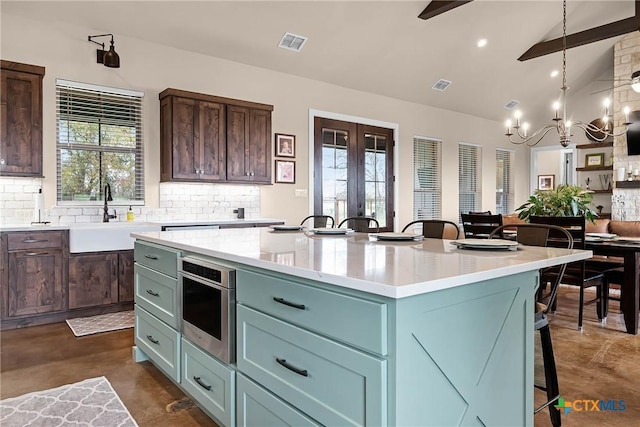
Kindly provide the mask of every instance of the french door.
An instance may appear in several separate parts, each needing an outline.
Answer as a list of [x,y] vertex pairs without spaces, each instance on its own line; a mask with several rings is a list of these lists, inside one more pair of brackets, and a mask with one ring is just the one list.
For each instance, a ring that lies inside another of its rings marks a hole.
[[316,117],[314,123],[314,215],[330,215],[334,217],[337,225],[347,217],[360,216],[375,218],[380,223],[380,231],[393,231],[393,130],[379,127],[324,118]]

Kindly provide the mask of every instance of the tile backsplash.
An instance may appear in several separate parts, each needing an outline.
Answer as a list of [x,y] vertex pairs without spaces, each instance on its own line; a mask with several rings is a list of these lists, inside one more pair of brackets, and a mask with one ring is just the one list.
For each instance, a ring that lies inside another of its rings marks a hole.
[[[248,185],[181,183],[159,183],[159,207],[132,206],[136,221],[147,221],[184,220],[203,221],[232,219],[237,216],[232,211],[239,207],[245,208],[245,218],[260,218],[260,187]],[[40,188],[40,179],[28,178],[15,178],[1,177],[0,182],[0,225],[6,226],[27,224],[33,221],[37,194]],[[103,206],[54,206],[44,210],[44,220],[57,224],[102,222]],[[127,206],[120,204],[116,200],[109,203],[109,212],[116,210],[117,218],[110,221],[126,221]]]

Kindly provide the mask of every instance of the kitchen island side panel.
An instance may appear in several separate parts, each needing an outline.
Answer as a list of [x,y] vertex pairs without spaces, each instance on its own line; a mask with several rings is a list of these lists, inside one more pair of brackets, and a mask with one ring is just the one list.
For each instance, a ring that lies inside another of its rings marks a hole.
[[389,367],[389,425],[436,426],[450,425],[533,426],[534,296],[538,281],[538,272],[532,271],[511,276],[489,280],[455,288],[396,300],[396,306],[389,311],[396,318],[391,321]]

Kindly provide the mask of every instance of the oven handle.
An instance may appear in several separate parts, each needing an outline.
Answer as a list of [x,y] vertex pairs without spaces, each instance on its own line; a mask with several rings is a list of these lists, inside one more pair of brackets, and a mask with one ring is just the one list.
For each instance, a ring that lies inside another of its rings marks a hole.
[[179,274],[179,279],[182,284],[182,278],[186,278],[185,277],[198,283],[221,291],[226,291],[235,290],[235,286],[228,288],[219,284],[219,283],[212,282],[202,277],[188,272],[180,271]]
[[207,385],[201,381],[201,377],[198,377],[194,376],[193,379],[203,388],[208,391],[210,391],[212,387],[213,386]]
[[307,377],[309,372],[305,369],[300,369],[293,366],[288,363],[285,359],[281,359],[277,357],[276,356],[276,361],[281,365],[286,368],[302,376]]
[[273,297],[273,300],[281,304],[289,306],[297,309],[304,310],[306,308],[304,304],[299,304],[288,301],[283,298],[277,297]]

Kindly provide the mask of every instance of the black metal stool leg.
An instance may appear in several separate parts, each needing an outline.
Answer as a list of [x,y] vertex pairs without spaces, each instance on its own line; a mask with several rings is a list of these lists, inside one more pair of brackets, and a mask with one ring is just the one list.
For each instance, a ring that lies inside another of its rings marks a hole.
[[[544,369],[545,373],[545,384],[548,401],[557,400],[559,396],[559,389],[558,380],[550,332],[549,326],[548,324],[541,328],[540,329],[540,335]],[[548,406],[550,414],[551,424],[555,427],[561,427],[561,416],[560,411],[555,407],[556,401]]]

